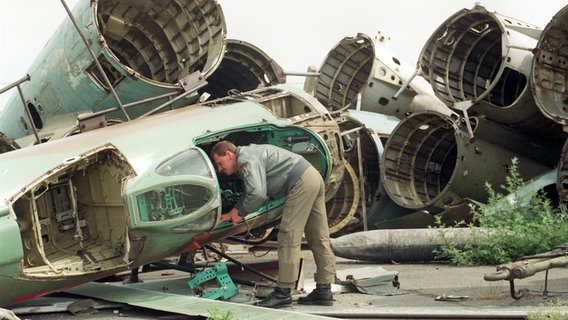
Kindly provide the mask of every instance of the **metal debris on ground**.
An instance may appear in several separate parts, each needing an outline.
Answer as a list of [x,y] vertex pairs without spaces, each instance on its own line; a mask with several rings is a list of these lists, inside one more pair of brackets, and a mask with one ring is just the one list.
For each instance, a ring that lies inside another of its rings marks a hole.
[[440,296],[435,297],[435,301],[441,301],[458,302],[463,301],[469,299],[469,296],[453,295],[448,295],[444,294]]
[[217,299],[226,300],[239,293],[237,288],[228,274],[228,270],[225,263],[217,263],[213,268],[207,269],[195,275],[195,277],[188,282],[190,288],[195,289],[200,285],[211,280],[215,279],[217,283],[220,287],[212,292],[208,292],[202,295],[202,298],[211,299]]
[[367,294],[388,295],[398,295],[403,293],[399,291],[400,285],[398,281],[398,271],[389,271],[377,266],[367,267],[338,271],[337,274],[338,279],[337,283],[339,284],[351,286],[359,292]]

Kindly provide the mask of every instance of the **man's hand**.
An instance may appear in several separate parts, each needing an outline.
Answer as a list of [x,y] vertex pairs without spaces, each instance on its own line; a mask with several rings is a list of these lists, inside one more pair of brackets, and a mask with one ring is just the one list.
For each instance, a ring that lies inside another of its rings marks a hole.
[[238,211],[234,208],[227,213],[222,215],[220,219],[220,222],[228,221],[232,221],[233,225],[237,225],[238,224],[242,221],[242,217],[240,215],[239,217]]

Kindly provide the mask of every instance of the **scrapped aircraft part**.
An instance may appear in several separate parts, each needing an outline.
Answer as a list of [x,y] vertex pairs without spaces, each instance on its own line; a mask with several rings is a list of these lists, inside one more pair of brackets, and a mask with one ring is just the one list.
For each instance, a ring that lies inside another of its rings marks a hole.
[[205,0],[173,0],[156,2],[138,1],[98,0],[95,10],[97,24],[100,32],[108,46],[120,61],[135,72],[149,79],[165,83],[175,83],[182,77],[199,70],[206,76],[210,75],[217,67],[221,61],[226,26],[221,8],[215,1]]
[[375,266],[369,266],[371,267],[352,268],[345,270],[337,270],[337,284],[353,286],[360,293],[390,296],[404,293],[399,291],[400,285],[398,279],[399,271],[388,271],[381,267]]
[[388,38],[379,33],[373,40],[366,34],[358,34],[353,37],[345,37],[329,52],[320,68],[314,96],[331,111],[341,110],[347,108],[356,109],[357,95],[361,94],[360,110],[396,116],[403,119],[408,113],[424,110],[435,110],[439,112],[449,114],[453,112],[436,97],[429,83],[416,73],[416,69],[391,52],[388,46]]
[[533,60],[531,82],[534,96],[537,104],[544,115],[558,123],[564,125],[568,125],[568,40],[566,36],[568,32],[568,6],[566,6],[555,14],[543,31],[537,45]]
[[562,145],[556,137],[553,141],[541,137],[533,136],[528,132],[522,130],[518,130],[509,126],[492,121],[482,116],[470,116],[469,120],[474,134],[474,138],[486,141],[508,150],[523,157],[527,158],[551,168],[556,167],[562,151]]
[[381,172],[385,188],[390,197],[401,206],[412,209],[423,209],[433,206],[441,208],[457,203],[463,198],[467,198],[484,203],[488,196],[484,184],[501,185],[509,173],[508,169],[513,158],[519,159],[519,174],[526,180],[547,172],[550,168],[519,155],[503,147],[481,139],[471,140],[463,122],[434,112],[424,112],[415,114],[404,120],[395,128],[386,144],[381,164]]
[[463,248],[466,244],[471,243],[477,237],[482,237],[487,235],[487,231],[483,229],[457,228],[439,229],[419,228],[417,229],[394,229],[374,230],[357,232],[341,236],[331,240],[331,245],[335,255],[342,258],[383,263],[404,262],[435,261],[436,257],[434,250],[439,248],[446,244],[447,239],[451,239],[457,248]]
[[523,279],[535,275],[536,273],[546,271],[548,274],[548,270],[554,268],[563,268],[568,266],[568,244],[564,243],[554,248],[551,251],[530,256],[522,257],[511,263],[499,265],[495,273],[487,274],[484,275],[484,280],[489,281],[494,281],[505,280],[510,282],[510,289],[511,297],[518,300],[524,296],[524,290],[515,290],[514,279]]
[[561,156],[558,163],[557,170],[557,178],[556,185],[559,197],[559,204],[561,209],[564,213],[568,213],[568,138],[563,147]]
[[[354,229],[361,229],[365,230],[368,226],[369,207],[376,201],[382,199],[377,193],[381,185],[379,160],[383,149],[383,142],[380,135],[376,133],[357,118],[352,116],[352,112],[358,112],[354,110],[350,110],[341,113],[336,119],[342,132],[342,136],[344,155],[345,160],[348,162],[354,171],[354,178],[358,186],[359,192],[358,209],[351,224],[342,230],[337,230],[339,235],[345,232],[350,232]],[[369,113],[368,116],[382,117],[385,123],[389,123],[384,118],[388,116],[373,113]],[[382,138],[386,140],[387,135],[382,134]]]
[[404,229],[423,228],[427,228],[435,225],[436,218],[434,214],[432,214],[426,210],[421,210],[417,211],[409,211],[411,212],[401,216],[388,219],[381,220],[376,223],[373,229]]
[[[316,66],[312,65],[311,65],[307,67],[307,72],[306,74],[308,75],[304,81],[303,88],[305,91],[312,95],[315,95],[315,90],[319,76],[319,74]],[[287,73],[287,75],[291,75],[293,74]]]
[[391,132],[400,121],[395,117],[378,113],[348,109],[350,110],[335,115],[342,133],[344,156],[353,169],[360,185],[360,198],[359,207],[352,222],[341,230],[338,230],[337,234],[346,233],[356,230],[375,229],[377,221],[400,216],[412,211],[401,207],[392,201],[384,189],[380,174],[380,161],[386,141]]
[[455,226],[457,222],[469,224],[473,219],[471,208],[471,206],[482,207],[484,204],[468,199],[462,199],[462,201],[452,205],[445,207],[441,212],[439,208],[432,208],[436,210],[430,213],[427,209],[415,211],[399,217],[381,221],[376,224],[376,229],[402,229],[427,228],[436,226],[437,221],[441,222],[444,226],[451,227]]
[[132,169],[119,152],[111,147],[102,147],[82,155],[64,160],[60,165],[24,188],[9,200],[20,227],[23,250],[24,250],[22,277],[32,279],[54,280],[67,276],[78,276],[124,269],[128,266],[129,244],[124,204],[121,195],[122,181],[133,174]]
[[264,51],[250,43],[240,40],[228,39],[225,54],[219,66],[213,74],[208,78],[209,85],[205,89],[201,90],[209,94],[211,99],[219,98],[229,95],[232,90],[240,92],[250,91],[264,87],[286,83],[286,77],[282,68],[278,63],[267,55]]
[[341,40],[327,55],[319,70],[320,75],[316,87],[314,96],[325,106],[331,111],[340,110],[350,105],[354,105],[357,96],[367,84],[370,78],[374,62],[374,44],[371,38],[364,34],[359,34],[354,37],[347,37]]
[[[141,266],[236,235],[251,233],[274,227],[279,221],[285,198],[273,199],[245,217],[243,222],[234,226],[229,222],[219,222],[223,206],[233,200],[241,190],[233,178],[217,176],[208,152],[214,141],[226,138],[238,144],[265,143],[276,145],[305,156],[320,172],[326,183],[331,179],[334,158],[327,147],[328,143],[340,150],[341,145],[331,140],[326,142],[317,132],[277,116],[267,108],[271,100],[281,97],[303,111],[305,106],[298,97],[287,98],[292,92],[272,87],[277,96],[252,99],[230,98],[226,104],[194,105],[124,122],[41,144],[19,149],[0,155],[0,199],[11,199],[0,203],[0,231],[8,240],[0,249],[2,264],[0,271],[4,286],[18,288],[0,296],[0,306],[14,303]],[[321,115],[315,112],[306,119],[319,119]]]
[[[64,290],[68,293],[121,303],[144,308],[169,312],[179,315],[196,316],[196,317],[207,318],[212,316],[212,310],[214,310],[216,315],[230,315],[235,319],[248,319],[253,320],[276,319],[286,320],[307,319],[336,319],[285,309],[278,309],[258,307],[244,303],[239,303],[205,299],[196,297],[189,294],[174,294],[151,287],[145,289],[145,283],[119,286],[91,282],[78,287]],[[166,283],[165,285],[172,287],[179,287],[178,283]]]
[[[92,112],[84,112],[80,113],[73,113],[58,115],[48,119],[39,134],[40,142],[43,143],[60,139],[88,131],[112,125],[123,122],[123,120],[114,118],[107,118],[103,116],[97,117],[93,117]],[[20,138],[16,141],[22,149],[30,146],[37,145],[36,135],[29,135]]]
[[437,97],[450,107],[461,101],[471,101],[470,115],[476,113],[485,115],[491,120],[524,129],[529,129],[536,134],[555,137],[559,132],[559,126],[542,115],[535,103],[529,84],[531,70],[532,50],[535,46],[541,31],[539,27],[493,12],[489,12],[483,6],[477,5],[470,9],[462,9],[443,22],[427,41],[419,56],[420,72],[433,88]]
[[558,169],[556,168],[544,173],[525,182],[524,186],[516,190],[516,191],[505,196],[505,199],[510,203],[519,206],[528,206],[532,197],[534,197],[537,192],[542,193],[551,204],[553,208],[559,208],[559,195],[557,191]]
[[340,230],[348,224],[356,213],[359,203],[360,195],[359,180],[352,166],[345,160],[344,160],[345,173],[340,186],[338,190],[333,197],[326,202],[326,207],[328,218],[329,233],[332,234]]
[[216,299],[227,300],[239,293],[237,288],[234,284],[231,278],[228,274],[228,269],[225,263],[219,262],[212,268],[206,269],[196,274],[188,283],[191,289],[196,289],[201,285],[214,279],[219,286],[217,289],[209,292],[200,291],[204,292],[201,296],[202,298],[216,300]]
[[[212,74],[221,62],[225,51],[226,28],[224,15],[219,4],[213,0],[122,1],[116,0],[80,0],[71,12],[81,30],[77,30],[69,16],[61,23],[29,69],[30,80],[21,85],[26,100],[26,107],[35,114],[34,122],[41,123],[56,115],[89,110],[95,112],[114,108],[117,104],[113,91],[124,105],[140,101],[145,103],[127,108],[128,117],[135,118],[169,100],[168,94],[177,94],[183,89],[179,82],[183,77],[198,71],[206,77]],[[20,96],[14,95],[7,103],[0,118],[0,130],[16,139],[31,133],[32,128],[25,114]],[[172,108],[184,106],[197,100],[197,93],[177,102]],[[123,112],[114,111],[109,116],[125,118]],[[97,57],[102,72],[93,60],[93,56]],[[89,45],[88,49],[80,36],[84,35]],[[164,95],[160,100],[150,100],[150,98]]]
[[15,142],[12,138],[5,134],[1,132],[0,133],[0,153],[3,153],[18,149],[20,148],[20,147],[17,142]]

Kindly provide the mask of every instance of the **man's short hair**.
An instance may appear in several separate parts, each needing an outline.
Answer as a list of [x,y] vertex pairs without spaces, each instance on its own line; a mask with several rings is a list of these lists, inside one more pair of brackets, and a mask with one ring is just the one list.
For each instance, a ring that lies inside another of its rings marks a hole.
[[234,153],[236,152],[236,147],[232,142],[225,140],[224,141],[220,141],[214,145],[214,146],[211,151],[211,157],[216,156],[214,155],[221,156],[225,156],[226,152],[230,151]]

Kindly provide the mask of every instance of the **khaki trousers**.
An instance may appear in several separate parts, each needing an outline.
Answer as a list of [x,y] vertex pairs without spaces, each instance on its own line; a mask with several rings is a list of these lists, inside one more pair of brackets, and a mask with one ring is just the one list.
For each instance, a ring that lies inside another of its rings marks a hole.
[[283,210],[278,237],[278,254],[279,270],[277,286],[283,288],[294,288],[298,277],[302,237],[305,233],[307,243],[313,254],[316,266],[315,282],[319,284],[332,284],[335,280],[335,257],[330,245],[330,238],[325,203],[325,188],[323,180],[320,174],[314,167],[310,166],[303,174],[287,195]]

